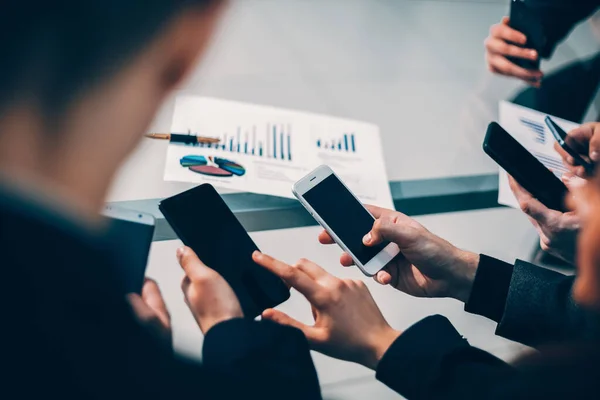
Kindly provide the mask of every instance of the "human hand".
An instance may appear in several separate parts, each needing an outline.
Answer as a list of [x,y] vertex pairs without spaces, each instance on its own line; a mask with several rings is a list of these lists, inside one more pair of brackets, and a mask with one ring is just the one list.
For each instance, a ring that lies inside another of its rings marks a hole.
[[[366,206],[376,219],[372,231],[364,237],[364,243],[368,246],[375,246],[384,241],[394,242],[399,246],[401,253],[382,270],[376,274],[375,280],[382,284],[389,284],[399,290],[416,297],[450,297],[466,302],[469,297],[477,268],[479,263],[479,255],[458,249],[447,241],[431,233],[421,225],[404,214],[394,211],[372,206]],[[343,266],[351,266],[355,263],[349,254],[345,253],[341,255],[340,261]],[[320,242],[324,244],[334,244],[333,240],[324,230],[319,237]]]
[[[563,213],[556,210],[549,209],[518,184],[513,178],[509,176],[509,182],[511,189],[516,197],[522,211],[526,214],[538,233],[540,238],[540,245],[541,249],[571,264],[575,263],[577,237],[580,229],[581,217],[574,211]],[[563,181],[570,190],[582,186],[586,182],[582,179],[571,175],[565,174]]]
[[172,335],[170,315],[168,311],[159,288],[154,280],[146,278],[142,290],[141,296],[135,293],[128,294],[127,297],[135,315],[141,324],[149,328],[157,338],[170,347],[172,346]]
[[[565,141],[567,145],[580,154],[584,160],[589,161],[594,164],[600,161],[600,122],[593,122],[584,124],[577,128],[569,132]],[[572,156],[567,153],[558,143],[554,143],[554,148],[559,153],[563,160],[564,165],[575,175],[581,177],[588,178],[588,173],[583,166],[579,165]]]
[[183,291],[186,303],[196,320],[201,330],[205,334],[214,326],[223,321],[243,317],[243,313],[238,299],[231,287],[220,274],[206,266],[197,256],[192,249],[185,247],[177,249],[177,258],[185,273],[181,286]]
[[486,50],[486,60],[490,71],[497,74],[518,78],[537,88],[541,87],[541,81],[543,77],[543,73],[539,70],[531,70],[523,68],[510,61],[507,57],[512,57],[535,61],[540,57],[536,50],[519,47],[518,45],[524,46],[527,42],[526,36],[522,33],[510,27],[508,17],[504,17],[500,23],[492,26],[490,29],[490,34],[486,39],[484,43]]
[[364,282],[359,280],[340,279],[328,273],[319,266],[307,260],[301,260],[293,267],[256,251],[253,256],[254,261],[282,278],[286,283],[304,295],[311,304],[315,322],[313,326],[306,325],[277,310],[269,309],[263,312],[262,317],[281,324],[298,328],[304,333],[313,349],[329,356],[358,363],[374,370],[387,350],[400,334],[389,326],[381,313]]

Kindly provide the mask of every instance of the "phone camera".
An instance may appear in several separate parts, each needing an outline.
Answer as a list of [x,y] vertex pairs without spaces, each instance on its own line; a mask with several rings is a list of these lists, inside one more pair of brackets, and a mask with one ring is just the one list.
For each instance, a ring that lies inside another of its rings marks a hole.
[[138,218],[142,219],[143,217],[141,213],[140,215],[139,213]]

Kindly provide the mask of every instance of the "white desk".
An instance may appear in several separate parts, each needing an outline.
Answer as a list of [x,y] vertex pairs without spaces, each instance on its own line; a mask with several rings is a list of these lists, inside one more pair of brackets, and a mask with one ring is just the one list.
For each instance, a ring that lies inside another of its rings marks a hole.
[[[378,124],[382,129],[387,169],[391,181],[492,173],[496,169],[479,150],[484,128],[496,115],[496,101],[506,98],[520,86],[517,82],[490,76],[484,68],[483,43],[490,26],[506,14],[508,0],[469,1],[337,0],[234,0],[208,56],[181,92],[239,100],[360,119]],[[498,210],[420,217],[429,228],[461,246],[511,260],[517,257],[527,258],[537,238],[526,219],[515,210]],[[465,314],[458,303],[448,300],[417,300],[372,284],[374,294],[390,322],[400,330],[430,313],[446,314],[461,332],[474,344],[506,358],[514,353],[514,345],[493,336],[493,324],[483,319]],[[164,182],[162,178],[167,143],[145,140],[124,167],[113,188],[109,201],[119,201],[167,197],[193,185]],[[148,273],[157,279],[163,290],[173,317],[176,348],[192,354],[200,354],[202,338],[183,302],[179,287],[181,273],[174,256],[178,241],[154,243]],[[334,248],[324,249],[315,242],[316,227],[281,231],[253,233],[253,237],[263,250],[289,261],[305,256],[313,259],[338,275],[359,276],[355,269],[343,270],[337,266],[338,251]],[[361,379],[372,374],[360,367],[315,356],[326,398],[397,398],[371,379]],[[580,26],[545,68],[552,68],[576,56],[585,56],[598,48],[587,26]],[[304,301],[295,294],[282,308],[296,316],[307,319],[311,316]],[[153,130],[168,131],[173,104],[171,99],[153,125]]]

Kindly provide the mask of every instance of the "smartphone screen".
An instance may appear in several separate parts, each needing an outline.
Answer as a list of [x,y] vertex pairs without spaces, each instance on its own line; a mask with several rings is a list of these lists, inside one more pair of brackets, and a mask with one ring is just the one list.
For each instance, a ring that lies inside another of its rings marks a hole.
[[354,257],[364,265],[370,261],[390,243],[385,243],[372,247],[368,247],[363,244],[363,237],[372,230],[375,220],[372,216],[335,175],[331,174],[320,183],[305,193],[303,197],[315,211],[351,252]]
[[515,139],[496,122],[489,124],[483,148],[486,153],[492,158],[525,189],[549,208],[565,212],[564,199],[568,192],[567,188],[558,178]]
[[276,306],[289,298],[289,290],[280,278],[252,261],[252,255],[258,248],[235,216],[215,189],[208,183],[163,201],[160,205],[161,210],[172,227],[184,244],[193,249],[202,262],[219,273],[230,285],[238,297],[245,316],[254,318],[268,308]]
[[[141,293],[142,288],[145,276],[149,253],[154,231],[154,224],[145,222],[137,222],[134,218],[122,219],[115,216],[110,216],[105,238],[115,260],[115,263],[118,267],[117,275],[121,278],[126,293]],[[137,213],[132,212],[131,214],[137,216]]]

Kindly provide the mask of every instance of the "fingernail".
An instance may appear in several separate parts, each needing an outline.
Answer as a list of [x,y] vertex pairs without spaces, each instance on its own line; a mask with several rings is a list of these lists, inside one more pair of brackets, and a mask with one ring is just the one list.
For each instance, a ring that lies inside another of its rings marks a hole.
[[600,153],[596,151],[594,151],[590,154],[590,158],[594,161],[598,161],[600,158]]
[[369,244],[371,242],[372,238],[372,236],[370,232],[368,234],[364,236],[363,241],[364,244]]
[[262,253],[258,251],[254,251],[253,253],[253,257],[256,259],[261,259],[262,257]]
[[185,252],[185,247],[181,247],[176,250],[176,256],[179,261],[180,261],[183,256]]
[[531,57],[533,57],[537,58],[537,52],[538,51],[532,50],[530,52]]

